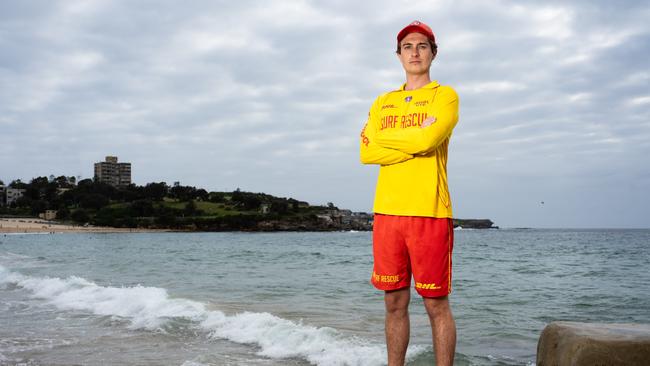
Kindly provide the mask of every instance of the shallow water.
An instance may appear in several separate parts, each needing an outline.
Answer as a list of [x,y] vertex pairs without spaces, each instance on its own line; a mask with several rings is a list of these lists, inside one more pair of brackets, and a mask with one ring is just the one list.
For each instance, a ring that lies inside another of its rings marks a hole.
[[[382,295],[368,284],[371,268],[371,233],[176,233],[9,235],[0,238],[0,365],[23,362],[34,365],[380,365],[384,363]],[[458,327],[457,365],[524,365],[534,363],[537,339],[544,326],[552,320],[649,323],[650,299],[650,230],[457,230],[454,251],[454,290],[451,300]],[[414,293],[411,309],[412,325],[409,365],[431,364],[430,329],[420,301]]]

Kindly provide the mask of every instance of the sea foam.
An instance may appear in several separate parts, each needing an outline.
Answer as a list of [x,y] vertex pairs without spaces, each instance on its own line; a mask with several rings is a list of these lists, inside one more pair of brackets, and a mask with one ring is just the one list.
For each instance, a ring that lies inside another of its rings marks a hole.
[[[258,355],[273,358],[301,357],[313,364],[326,366],[345,365],[371,366],[385,364],[386,350],[383,344],[356,337],[347,336],[332,328],[326,327],[317,327],[278,317],[269,313],[246,312],[230,315],[217,310],[208,310],[204,303],[188,299],[170,297],[167,291],[162,288],[141,286],[127,287],[107,287],[98,285],[83,278],[72,276],[65,279],[53,277],[35,277],[13,272],[0,265],[0,284],[4,287],[10,284],[29,291],[33,297],[41,299],[61,310],[85,311],[97,315],[118,317],[129,321],[129,327],[133,329],[161,330],[168,321],[174,318],[187,319],[214,338],[226,339],[240,344],[252,344],[259,347]],[[427,350],[422,346],[409,347],[408,357],[412,358]]]

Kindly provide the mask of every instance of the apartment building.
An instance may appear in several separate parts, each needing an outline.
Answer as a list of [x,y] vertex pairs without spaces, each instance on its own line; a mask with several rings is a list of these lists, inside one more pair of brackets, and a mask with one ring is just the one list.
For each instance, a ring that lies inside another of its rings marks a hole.
[[105,161],[96,163],[94,165],[94,180],[109,184],[115,187],[123,187],[131,184],[131,163],[118,163],[118,157],[114,156],[106,156]]
[[5,190],[5,206],[9,206],[14,202],[23,196],[26,190],[25,189],[21,189],[6,187]]

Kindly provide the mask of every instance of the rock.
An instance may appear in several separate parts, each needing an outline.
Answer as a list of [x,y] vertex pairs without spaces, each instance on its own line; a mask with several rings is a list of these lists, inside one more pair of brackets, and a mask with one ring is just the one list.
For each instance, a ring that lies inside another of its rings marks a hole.
[[603,366],[618,365],[633,366],[637,365],[644,366],[650,365],[650,324],[613,324],[566,322],[553,322],[546,326],[540,337],[537,349],[537,366]]
[[491,220],[487,219],[459,219],[455,218],[453,221],[454,227],[460,227],[464,229],[498,229],[498,226],[494,226],[494,224]]

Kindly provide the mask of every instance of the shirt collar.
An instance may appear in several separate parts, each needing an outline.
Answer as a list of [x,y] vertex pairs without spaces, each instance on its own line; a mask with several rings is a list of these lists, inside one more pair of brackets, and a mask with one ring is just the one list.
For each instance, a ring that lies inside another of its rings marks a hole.
[[[438,87],[439,86],[438,82],[434,80],[420,88],[414,90],[425,89],[433,89]],[[406,83],[403,83],[398,90],[400,91],[404,91],[405,89]]]

